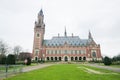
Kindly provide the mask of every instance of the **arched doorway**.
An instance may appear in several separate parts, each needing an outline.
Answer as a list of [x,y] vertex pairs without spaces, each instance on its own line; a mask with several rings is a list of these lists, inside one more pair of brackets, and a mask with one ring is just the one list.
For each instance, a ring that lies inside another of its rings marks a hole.
[[71,61],[75,60],[73,59],[75,58],[71,57]]
[[66,55],[64,58],[64,61],[68,61],[68,57]]
[[39,60],[38,59],[38,57],[35,57],[35,61]]

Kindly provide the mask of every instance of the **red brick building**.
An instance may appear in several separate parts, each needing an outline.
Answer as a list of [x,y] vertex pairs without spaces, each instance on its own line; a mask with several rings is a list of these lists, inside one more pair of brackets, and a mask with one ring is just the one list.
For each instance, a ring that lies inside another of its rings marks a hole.
[[45,30],[44,17],[43,12],[41,9],[40,12],[38,14],[38,19],[35,23],[34,32],[34,36],[33,49],[32,58],[33,60],[37,60],[54,61],[75,61],[84,60],[88,61],[93,60],[102,60],[100,46],[98,43],[97,45],[93,38],[90,31],[89,30],[88,39],[80,39],[79,36],[75,36],[71,35],[72,36],[67,36],[66,28],[65,31],[64,36],[59,36],[59,35],[54,37],[51,39],[45,40],[44,38]]

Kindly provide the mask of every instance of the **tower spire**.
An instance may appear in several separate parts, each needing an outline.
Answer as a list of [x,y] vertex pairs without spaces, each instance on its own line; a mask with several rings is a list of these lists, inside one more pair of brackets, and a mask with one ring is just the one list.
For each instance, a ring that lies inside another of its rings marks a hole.
[[93,38],[89,29],[89,33],[88,38],[92,40],[93,40]]
[[64,36],[66,37],[67,36],[66,27],[65,28]]
[[39,15],[43,16],[43,11],[42,8],[39,12]]

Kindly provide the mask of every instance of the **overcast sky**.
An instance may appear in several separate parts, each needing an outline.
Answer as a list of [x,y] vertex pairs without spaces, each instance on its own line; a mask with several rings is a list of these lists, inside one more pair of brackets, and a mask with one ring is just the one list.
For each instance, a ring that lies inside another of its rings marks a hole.
[[72,33],[76,36],[78,36],[82,39],[87,39],[88,37],[88,31],[90,30],[94,39],[97,43],[101,45],[101,52],[103,56],[112,56],[117,55],[120,51],[120,0],[0,0],[0,39],[4,40],[9,46],[14,47],[15,45],[19,45],[26,51],[32,52],[33,42],[34,27],[34,23],[37,18],[38,13],[41,9],[42,8],[43,9],[44,17],[44,21],[46,26],[45,35],[45,39],[50,39],[54,36],[58,36],[58,32],[62,37],[64,35],[64,31],[65,25],[67,30],[67,35],[71,35]]

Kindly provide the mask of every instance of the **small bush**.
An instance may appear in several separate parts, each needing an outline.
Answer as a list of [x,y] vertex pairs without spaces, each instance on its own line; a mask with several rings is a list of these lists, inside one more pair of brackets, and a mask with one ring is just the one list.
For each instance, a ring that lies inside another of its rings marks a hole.
[[26,65],[31,65],[31,57],[30,59],[28,56]]
[[112,63],[111,59],[110,58],[106,56],[104,59],[104,65],[111,65]]
[[0,64],[5,64],[6,62],[6,56],[2,56],[0,60]]
[[7,58],[7,59],[6,63],[9,64],[15,64],[15,55],[11,54],[9,54]]

